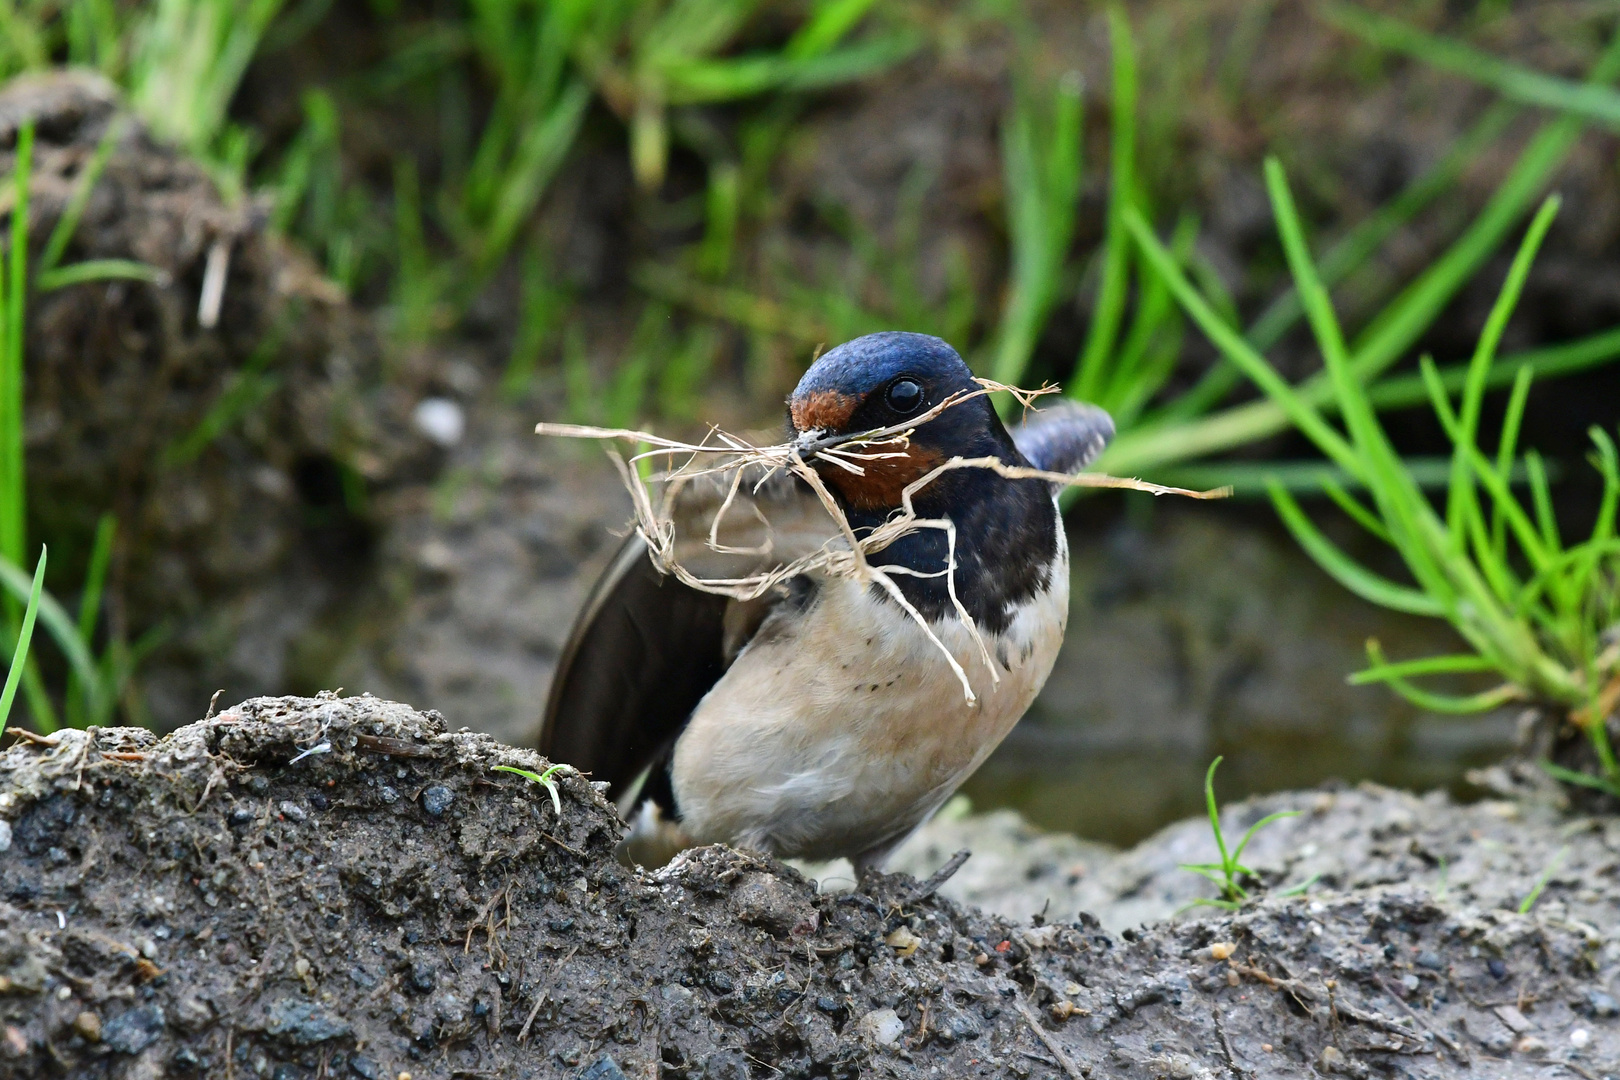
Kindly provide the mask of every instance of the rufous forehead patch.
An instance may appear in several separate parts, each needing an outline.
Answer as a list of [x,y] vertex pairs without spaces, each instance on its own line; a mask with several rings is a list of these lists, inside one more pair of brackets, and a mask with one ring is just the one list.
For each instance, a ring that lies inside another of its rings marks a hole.
[[794,426],[800,432],[815,430],[830,431],[842,431],[858,405],[861,399],[835,391],[827,390],[812,393],[791,402],[790,411]]

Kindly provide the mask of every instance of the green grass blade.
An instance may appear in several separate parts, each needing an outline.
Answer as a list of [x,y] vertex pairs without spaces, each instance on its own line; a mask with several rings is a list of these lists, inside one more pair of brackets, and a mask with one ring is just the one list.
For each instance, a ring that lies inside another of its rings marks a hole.
[[1229,857],[1220,822],[1219,811],[1213,788],[1213,778],[1218,767],[1223,760],[1223,756],[1218,755],[1211,763],[1207,770],[1204,785],[1206,809],[1214,836],[1221,858],[1221,868],[1229,875],[1229,869],[1232,861]]
[[1359,457],[1339,433],[1333,430],[1309,404],[1298,396],[1293,389],[1257,351],[1213,311],[1205,299],[1188,281],[1170,254],[1158,240],[1146,221],[1134,207],[1125,209],[1125,221],[1144,256],[1170,289],[1186,312],[1212,342],[1270,396],[1286,422],[1291,421],[1331,459],[1353,475],[1360,476],[1364,473]]
[[1537,878],[1532,888],[1517,907],[1517,913],[1521,915],[1528,914],[1541,895],[1553,875],[1562,864],[1570,848],[1566,845],[1557,852],[1544,870]]
[[74,285],[105,280],[131,280],[157,284],[166,279],[163,272],[148,264],[126,259],[99,259],[83,261],[39,273],[34,280],[39,292],[48,292]]
[[[1498,246],[1567,157],[1582,132],[1582,121],[1563,117],[1546,124],[1538,131],[1476,219],[1458,240],[1394,300],[1357,338],[1353,349],[1359,374],[1365,380],[1384,370],[1410,347],[1461,287]],[[1620,34],[1616,35],[1592,71],[1592,83],[1607,83],[1620,74]]]
[[1350,517],[1372,535],[1393,546],[1394,542],[1392,535],[1379,518],[1352,496],[1332,476],[1323,476],[1321,484],[1322,490]]
[[1113,75],[1112,83],[1111,184],[1108,217],[1105,235],[1102,276],[1088,334],[1068,391],[1070,396],[1083,400],[1095,400],[1103,387],[1107,363],[1113,353],[1126,302],[1131,242],[1125,219],[1135,188],[1137,81],[1135,46],[1128,17],[1121,6],[1112,3],[1108,9]]
[[[111,512],[100,515],[81,596],[76,627],[79,638],[88,653],[93,651],[95,633],[100,614],[107,573],[110,564],[116,532],[116,518]],[[64,708],[69,726],[82,727],[99,721],[96,704],[101,694],[106,669],[104,663],[97,665],[98,677],[95,683],[85,684],[78,667],[70,667],[64,702]]]
[[[1365,483],[1321,459],[1275,461],[1215,461],[1173,466],[1148,472],[1143,478],[1169,486],[1203,489],[1231,486],[1236,497],[1268,496],[1269,485],[1274,482],[1287,491],[1315,495],[1331,484],[1346,490],[1365,490]],[[1416,457],[1404,460],[1407,470],[1417,488],[1444,489],[1449,480],[1450,462],[1448,458]],[[1521,470],[1513,475],[1520,481],[1524,478]]]
[[1537,252],[1561,205],[1561,200],[1555,195],[1545,200],[1526,232],[1484,326],[1468,368],[1459,414],[1451,488],[1447,506],[1447,522],[1455,546],[1461,547],[1468,520],[1479,513],[1470,472],[1469,453],[1476,446],[1478,425],[1489,371],[1502,335],[1517,304]]
[[[1399,674],[1387,673],[1381,677],[1363,681],[1382,683],[1410,702],[1426,710],[1448,714],[1464,715],[1488,711],[1522,697],[1524,692],[1516,686],[1506,685],[1473,695],[1461,696],[1435,693],[1419,689]],[[1396,665],[1386,664],[1377,641],[1369,639],[1367,649],[1372,670],[1388,670]],[[1501,670],[1501,665],[1492,662],[1491,670]]]
[[1389,677],[1406,678],[1442,674],[1481,673],[1495,670],[1495,665],[1490,659],[1476,654],[1449,654],[1393,663],[1382,663],[1349,676],[1347,681],[1353,685],[1363,685],[1379,682]]
[[520,226],[535,209],[574,141],[590,100],[589,87],[577,82],[570,85],[541,120],[526,130],[515,150],[481,241],[478,265],[487,273],[507,252]]
[[1603,544],[1614,535],[1616,527],[1616,514],[1620,507],[1620,454],[1608,433],[1599,427],[1593,426],[1587,431],[1595,446],[1591,461],[1604,480],[1604,489],[1588,544]]
[[996,380],[1013,386],[1019,383],[1054,303],[1073,231],[1082,172],[1081,145],[1081,84],[1076,77],[1064,77],[1054,90],[1048,123],[1043,124],[1032,93],[1019,92],[1002,128],[1002,155],[1012,253],[1008,293],[991,373]]
[[[1361,267],[1396,233],[1439,196],[1452,190],[1463,173],[1490,144],[1497,140],[1520,110],[1509,103],[1496,103],[1458,139],[1436,165],[1409,184],[1396,198],[1356,225],[1324,253],[1319,263],[1319,275],[1328,288],[1337,284]],[[1188,419],[1204,414],[1242,381],[1242,373],[1224,359],[1215,365],[1185,394],[1165,408],[1166,418]],[[1291,286],[1268,305],[1247,331],[1246,338],[1262,353],[1280,341],[1305,313],[1297,293]]]
[[39,611],[47,560],[47,552],[43,547],[28,592],[28,601],[23,616],[17,642],[11,660],[3,690],[0,690],[0,734],[5,730],[21,678],[26,667],[36,617]]
[[1448,613],[1440,600],[1421,590],[1399,585],[1363,567],[1348,556],[1315,527],[1290,494],[1279,485],[1273,485],[1270,490],[1273,503],[1285,525],[1301,546],[1323,570],[1354,594],[1381,606],[1412,614],[1442,617]]
[[[1496,467],[1498,474],[1507,477],[1511,474],[1519,434],[1534,372],[1528,365],[1521,365],[1517,371],[1503,419],[1498,444]],[[1495,505],[1492,512],[1491,530],[1493,550],[1498,561],[1505,559],[1505,520],[1501,507]]]
[[36,274],[44,275],[56,267],[76,232],[84,211],[96,185],[127,125],[126,117],[118,116],[112,121],[77,179],[73,190],[42,252],[36,268]]
[[[1488,389],[1495,389],[1512,385],[1521,369],[1528,369],[1534,377],[1552,377],[1576,373],[1620,358],[1620,329],[1613,329],[1570,342],[1510,354],[1492,365],[1484,380]],[[1415,374],[1387,378],[1373,385],[1367,392],[1369,402],[1380,410],[1399,408],[1425,403],[1430,398],[1423,377]],[[1448,392],[1461,391],[1469,372],[1465,365],[1451,365],[1440,371],[1441,382]]]
[[195,460],[225,432],[269,398],[280,385],[280,376],[266,373],[266,369],[279,353],[286,329],[285,325],[277,325],[263,338],[239,371],[230,374],[218,397],[192,429],[165,448],[161,460],[166,467],[182,466]]
[[1268,815],[1251,825],[1233,852],[1232,857],[1234,863],[1241,858],[1243,852],[1258,832],[1266,826],[1276,821],[1299,816],[1299,811],[1290,810],[1275,812]]
[[87,648],[91,647],[100,610],[107,572],[110,564],[116,532],[117,520],[112,513],[106,512],[99,519],[80,604],[77,626],[79,636]]
[[[1367,262],[1385,242],[1439,196],[1453,191],[1460,177],[1479,155],[1504,132],[1519,111],[1511,105],[1499,104],[1491,108],[1450,147],[1442,159],[1403,190],[1392,201],[1355,226],[1324,253],[1319,261],[1319,273],[1325,285],[1333,287]],[[1305,312],[1296,292],[1292,289],[1276,298],[1257,318],[1246,336],[1262,352],[1276,344]]]
[[[1180,350],[1157,347],[1155,356],[1149,348],[1159,344],[1160,333],[1173,324],[1179,329],[1179,321],[1172,297],[1162,278],[1138,259],[1139,297],[1131,328],[1118,348],[1112,374],[1097,400],[1113,415],[1117,426],[1128,427],[1147,403],[1162,387],[1173,371]],[[1179,264],[1185,265],[1191,256],[1197,239],[1198,222],[1195,215],[1183,212],[1172,235],[1170,251]]]
[[825,0],[814,6],[810,18],[789,40],[783,49],[783,56],[794,59],[801,59],[822,54],[836,46],[872,8],[875,0]]
[[[34,129],[30,122],[17,129],[9,248],[0,285],[0,378],[0,556],[20,564],[24,557],[26,534],[26,462],[24,452],[24,355],[29,217],[28,210]],[[16,606],[6,606],[12,620],[16,620]]]
[[1620,799],[1620,785],[1599,777],[1569,769],[1548,760],[1543,760],[1540,764],[1543,770],[1550,776],[1562,782],[1590,788],[1603,792]]
[[1523,67],[1467,45],[1452,38],[1427,33],[1401,21],[1349,4],[1329,1],[1319,9],[1330,22],[1384,49],[1405,53],[1433,67],[1474,80],[1514,100],[1527,104],[1571,113],[1612,128],[1620,129],[1620,95],[1605,87],[1575,83]]
[[1540,454],[1533,451],[1526,455],[1526,466],[1536,517],[1541,533],[1541,540],[1547,549],[1557,550],[1563,547],[1552,503],[1546,469]]
[[[42,592],[38,605],[38,618],[44,629],[66,658],[73,673],[87,686],[94,682],[96,675],[96,663],[87,646],[79,634],[77,620],[48,592]],[[0,590],[20,600],[27,600],[31,595],[30,579],[24,571],[9,560],[0,559]]]
[[[1447,399],[1432,361],[1426,356],[1420,359],[1420,370],[1429,384],[1435,413],[1448,437],[1460,448],[1474,474],[1485,486],[1501,509],[1532,566],[1539,570],[1562,546],[1538,534],[1534,525],[1519,506],[1503,478],[1498,475],[1490,462],[1472,445],[1461,438],[1460,420]],[[1536,471],[1527,458],[1527,470],[1533,493],[1536,489]]]

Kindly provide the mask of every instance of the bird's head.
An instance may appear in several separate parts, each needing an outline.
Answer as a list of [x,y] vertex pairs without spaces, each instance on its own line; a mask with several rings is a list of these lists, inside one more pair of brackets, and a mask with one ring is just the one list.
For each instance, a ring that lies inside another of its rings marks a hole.
[[849,505],[860,511],[883,512],[899,507],[904,488],[950,458],[996,456],[1015,461],[1018,455],[986,395],[955,404],[917,426],[908,443],[848,448],[851,453],[901,455],[853,462],[864,471],[860,474],[814,457],[818,451],[835,449],[861,433],[907,424],[955,394],[980,390],[970,370],[953,348],[939,338],[917,333],[881,332],[854,339],[826,352],[808,369],[788,401],[789,421],[797,448]]

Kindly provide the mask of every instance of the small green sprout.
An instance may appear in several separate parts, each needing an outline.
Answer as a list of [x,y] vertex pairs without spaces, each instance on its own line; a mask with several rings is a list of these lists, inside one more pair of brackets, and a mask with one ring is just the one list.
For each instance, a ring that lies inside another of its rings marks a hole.
[[542,786],[549,792],[555,810],[559,818],[563,815],[559,789],[553,777],[561,770],[572,770],[572,766],[559,763],[550,765],[543,773],[536,773],[532,771],[505,765],[495,766],[492,770],[516,774]]
[[1516,909],[1519,914],[1528,914],[1538,900],[1553,875],[1559,869],[1568,853],[1569,848],[1566,844],[1553,857],[1547,866],[1538,877],[1529,893],[1524,897]]
[[[1194,901],[1192,906],[1214,906],[1230,911],[1238,910],[1250,896],[1240,883],[1241,876],[1253,876],[1254,872],[1239,861],[1245,848],[1261,829],[1274,821],[1298,815],[1299,811],[1279,811],[1266,816],[1252,825],[1235,848],[1229,851],[1219,820],[1219,811],[1213,788],[1213,776],[1224,757],[1217,756],[1207,770],[1204,787],[1208,815],[1215,841],[1221,857],[1220,863],[1180,864],[1180,868],[1199,874],[1214,883],[1220,890],[1220,898],[1201,898]],[[1302,892],[1311,882],[1307,881],[1294,889]]]

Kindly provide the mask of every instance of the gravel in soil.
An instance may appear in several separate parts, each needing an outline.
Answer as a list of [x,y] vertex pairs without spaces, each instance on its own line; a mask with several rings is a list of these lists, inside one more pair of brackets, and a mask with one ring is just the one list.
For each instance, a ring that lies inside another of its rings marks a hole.
[[[557,797],[494,766],[543,767],[538,757],[379,698],[254,699],[160,739],[145,730],[113,729],[19,741],[0,757],[0,1076],[524,1077],[973,1076],[1245,1077],[1309,1075],[1604,1076],[1620,1059],[1613,981],[1620,959],[1612,934],[1546,902],[1526,914],[1470,903],[1405,880],[1324,885],[1321,892],[1113,934],[1090,916],[1018,923],[933,895],[906,874],[873,877],[855,894],[823,894],[788,866],[719,847],[692,850],[657,872],[626,868],[613,857],[622,824],[592,784],[564,770]],[[1586,870],[1589,888],[1612,895],[1613,859]],[[1379,841],[1409,849],[1411,832]]]

